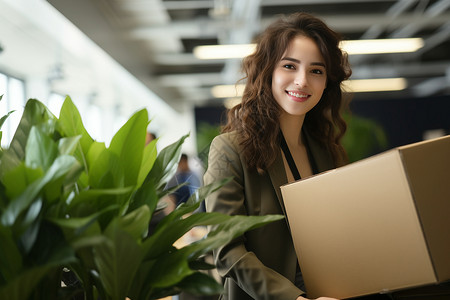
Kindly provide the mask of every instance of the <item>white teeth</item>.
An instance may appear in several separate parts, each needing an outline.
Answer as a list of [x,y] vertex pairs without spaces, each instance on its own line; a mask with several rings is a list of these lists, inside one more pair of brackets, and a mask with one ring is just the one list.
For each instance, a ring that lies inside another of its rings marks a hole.
[[306,98],[309,96],[305,94],[300,94],[292,92],[288,92],[289,95],[300,98]]

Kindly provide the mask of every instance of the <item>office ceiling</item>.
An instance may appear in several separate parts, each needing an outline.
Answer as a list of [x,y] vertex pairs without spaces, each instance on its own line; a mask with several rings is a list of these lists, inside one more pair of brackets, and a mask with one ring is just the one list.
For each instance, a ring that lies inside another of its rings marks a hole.
[[233,84],[242,76],[239,72],[240,60],[200,60],[194,57],[192,50],[197,45],[248,43],[278,15],[301,11],[310,12],[322,18],[331,27],[343,34],[346,39],[365,39],[423,37],[426,46],[413,53],[370,55],[356,55],[350,57],[353,70],[353,79],[403,77],[407,79],[407,87],[404,91],[367,93],[359,93],[354,96],[355,101],[370,98],[398,98],[423,97],[450,93],[450,0],[304,0],[101,0],[47,0],[51,4],[130,72],[175,109],[180,111],[189,106],[220,105],[224,99],[215,99],[211,94],[211,87],[220,84]]

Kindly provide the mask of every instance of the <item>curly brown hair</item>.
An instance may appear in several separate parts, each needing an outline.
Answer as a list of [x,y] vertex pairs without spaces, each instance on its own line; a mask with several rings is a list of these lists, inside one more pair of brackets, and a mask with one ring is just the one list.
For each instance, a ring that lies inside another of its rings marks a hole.
[[244,59],[242,65],[246,83],[241,103],[237,105],[228,111],[228,123],[222,128],[223,132],[238,131],[239,141],[248,167],[262,173],[273,163],[279,151],[280,128],[279,119],[281,108],[274,99],[271,88],[273,70],[292,40],[299,35],[311,38],[317,45],[325,61],[327,77],[327,85],[319,102],[313,109],[306,114],[303,125],[312,136],[330,152],[337,166],[343,165],[347,159],[340,141],[346,130],[346,124],[341,116],[342,100],[341,82],[349,78],[351,74],[347,56],[339,47],[341,36],[332,30],[321,20],[307,13],[295,13],[288,16],[282,16],[265,30],[258,38],[255,52]]

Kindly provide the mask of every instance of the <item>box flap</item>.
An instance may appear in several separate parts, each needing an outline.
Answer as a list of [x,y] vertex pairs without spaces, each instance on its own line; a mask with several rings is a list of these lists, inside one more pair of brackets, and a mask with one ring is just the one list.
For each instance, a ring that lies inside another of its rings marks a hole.
[[432,140],[414,144],[399,148],[404,166],[420,219],[437,277],[440,282],[450,279],[450,135]]

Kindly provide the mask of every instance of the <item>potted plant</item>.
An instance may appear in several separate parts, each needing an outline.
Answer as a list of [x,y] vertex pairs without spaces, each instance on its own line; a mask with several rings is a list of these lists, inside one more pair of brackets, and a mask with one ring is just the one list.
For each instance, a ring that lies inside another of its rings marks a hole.
[[[214,267],[204,262],[203,257],[212,250],[225,244],[246,231],[282,218],[278,215],[261,217],[231,216],[215,213],[193,213],[205,197],[226,182],[218,182],[201,188],[188,201],[163,218],[152,235],[147,235],[148,225],[162,197],[169,192],[163,188],[174,173],[181,153],[181,147],[187,135],[157,153],[156,140],[145,146],[146,129],[149,123],[148,114],[144,109],[137,112],[117,131],[108,147],[92,138],[83,125],[80,114],[68,96],[57,119],[39,100],[29,99],[18,127],[8,149],[0,149],[0,299],[72,299],[76,296],[89,300],[156,299],[184,291],[204,295],[220,293],[222,286],[201,270]],[[180,248],[173,247],[174,242],[195,226],[211,226],[215,228],[205,238]],[[75,285],[68,282],[67,275],[72,275]],[[0,128],[5,120],[6,116],[0,119]]]

